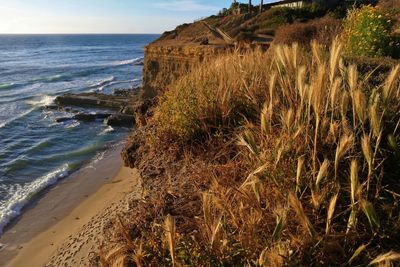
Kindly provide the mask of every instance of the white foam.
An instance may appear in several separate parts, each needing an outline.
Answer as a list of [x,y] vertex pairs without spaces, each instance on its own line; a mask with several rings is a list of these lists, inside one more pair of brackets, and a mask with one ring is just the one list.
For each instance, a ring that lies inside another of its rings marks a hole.
[[143,57],[138,57],[138,58],[126,60],[121,61],[117,61],[110,64],[112,66],[118,66],[131,65],[135,65],[142,64],[143,62]]
[[98,91],[101,91],[108,87],[112,85],[119,84],[133,83],[141,80],[139,79],[133,79],[131,80],[117,81],[113,81],[100,87],[99,89],[98,87]]
[[89,88],[101,87],[102,86],[113,81],[114,81],[115,77],[114,76],[110,76],[112,77],[107,78],[96,83],[89,86]]
[[114,130],[114,128],[110,126],[109,126],[101,132],[100,135],[105,135],[110,132],[113,132]]
[[74,122],[68,123],[65,125],[65,129],[71,129],[76,127],[80,125],[80,122],[76,121],[72,121]]
[[38,100],[32,100],[25,102],[33,106],[46,106],[52,104],[56,97],[52,96],[44,95]]
[[43,79],[51,82],[59,80],[65,77],[66,77],[66,75],[60,74],[56,75]]
[[92,159],[91,164],[90,164],[86,167],[89,168],[94,169],[96,164],[104,158],[107,152],[108,151],[103,151],[101,152],[96,154],[96,156]]
[[60,179],[64,177],[68,174],[69,168],[69,164],[64,164],[63,166],[32,182],[23,186],[18,187],[12,194],[10,198],[6,202],[0,206],[0,233],[1,235],[5,226],[14,218],[20,215],[21,211],[29,202],[35,195],[47,187],[56,183]]

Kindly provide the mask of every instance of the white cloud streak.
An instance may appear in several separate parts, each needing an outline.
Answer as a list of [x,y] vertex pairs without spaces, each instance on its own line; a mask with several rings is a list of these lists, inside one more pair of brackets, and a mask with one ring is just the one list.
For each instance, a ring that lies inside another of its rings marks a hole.
[[195,0],[171,0],[173,1],[155,3],[154,6],[156,8],[168,10],[173,11],[187,12],[206,11],[215,11],[219,9],[218,7],[199,3],[199,1]]

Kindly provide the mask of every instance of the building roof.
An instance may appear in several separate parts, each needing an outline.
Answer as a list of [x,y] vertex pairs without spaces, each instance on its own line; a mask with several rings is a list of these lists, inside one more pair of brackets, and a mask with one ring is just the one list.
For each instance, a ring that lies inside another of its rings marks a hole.
[[298,2],[312,2],[309,0],[279,0],[281,1],[277,1],[267,4],[269,6],[273,6],[277,5],[286,4]]

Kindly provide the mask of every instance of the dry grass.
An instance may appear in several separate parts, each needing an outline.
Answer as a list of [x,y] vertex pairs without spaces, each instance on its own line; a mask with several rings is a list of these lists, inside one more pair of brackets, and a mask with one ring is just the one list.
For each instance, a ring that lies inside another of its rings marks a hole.
[[327,15],[327,16],[307,22],[299,23],[295,23],[282,26],[278,28],[275,34],[274,43],[277,44],[291,44],[296,42],[305,47],[309,47],[311,40],[315,39],[319,43],[323,45],[328,47],[331,43],[334,38],[341,32],[342,28],[342,24],[341,20],[335,18],[331,15]]
[[[399,174],[400,103],[399,66],[395,67],[383,83],[376,85],[369,83],[368,73],[359,73],[356,65],[347,65],[343,62],[340,43],[334,41],[329,52],[313,42],[311,54],[300,49],[297,45],[272,47],[266,54],[260,51],[223,56],[194,71],[171,87],[158,106],[148,138],[152,153],[173,145],[179,146],[186,155],[176,162],[180,170],[197,168],[196,175],[176,171],[173,197],[175,205],[167,204],[153,216],[152,227],[135,224],[143,233],[132,237],[134,245],[143,240],[144,262],[153,263],[158,262],[162,265],[213,266],[238,265],[243,266],[328,265],[332,266],[345,265],[392,264],[400,259],[395,251],[400,251],[399,237],[399,224],[400,216],[397,202],[400,196],[397,178]],[[176,223],[169,221],[163,229],[157,226],[172,209]],[[192,209],[176,212],[195,196]],[[169,245],[154,242],[167,234]],[[200,159],[207,163],[205,169],[193,164]]]

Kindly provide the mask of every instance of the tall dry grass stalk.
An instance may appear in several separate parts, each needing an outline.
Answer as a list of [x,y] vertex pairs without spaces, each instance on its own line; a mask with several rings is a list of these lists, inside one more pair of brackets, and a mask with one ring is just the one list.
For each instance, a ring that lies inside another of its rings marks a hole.
[[393,98],[394,97],[399,98],[399,92],[398,87],[396,91],[396,85],[397,85],[399,81],[400,65],[397,65],[391,72],[387,78],[385,84],[384,83],[383,93],[384,101],[387,102]]
[[164,223],[165,231],[165,235],[167,240],[173,267],[174,266],[176,266],[176,260],[175,249],[176,245],[175,238],[176,233],[175,218],[169,215],[168,215],[165,220]]
[[304,166],[305,161],[305,157],[304,156],[300,156],[298,159],[297,165],[296,178],[296,195],[301,193],[301,188],[300,190],[301,183],[301,179]]
[[308,217],[305,212],[303,208],[303,206],[299,199],[294,195],[291,192],[289,195],[289,203],[293,210],[296,212],[299,222],[312,238],[314,238],[316,234],[316,232]]
[[332,221],[336,206],[338,195],[338,193],[336,193],[331,199],[329,203],[329,205],[327,215],[326,225],[325,234],[328,235],[329,235],[331,228]]
[[320,168],[316,179],[315,184],[316,188],[319,189],[320,187],[320,185],[324,178],[326,178],[326,177],[328,173],[329,164],[330,164],[329,160],[325,159]]
[[343,135],[340,140],[338,145],[336,149],[335,158],[335,178],[336,178],[338,174],[338,170],[340,162],[347,152],[352,148],[353,144],[353,136],[351,135]]
[[370,262],[368,266],[374,266],[372,265],[379,266],[396,266],[393,264],[397,262],[397,265],[400,261],[400,253],[394,252],[395,251],[390,251],[390,252],[383,254],[380,255]]
[[373,161],[374,155],[372,150],[370,137],[367,135],[365,133],[361,140],[361,145],[363,154],[368,165],[367,187],[367,194],[369,191],[370,183],[373,170]]
[[[205,228],[205,233],[207,237],[209,244],[209,245],[212,249],[217,239],[218,234],[221,227],[223,213],[219,213],[218,215],[215,214],[215,210],[213,208],[214,204],[213,203],[213,196],[209,193],[203,193],[203,212]],[[219,203],[221,206],[221,202],[217,202]]]
[[356,160],[352,160],[351,163],[350,174],[351,196],[351,202],[353,206],[354,206],[359,197],[360,188],[359,187],[358,171],[359,171],[358,167],[358,163]]
[[329,66],[330,70],[329,79],[331,84],[333,84],[335,80],[337,73],[339,70],[339,63],[341,59],[342,44],[340,42],[338,38],[335,38],[332,44],[330,51]]

